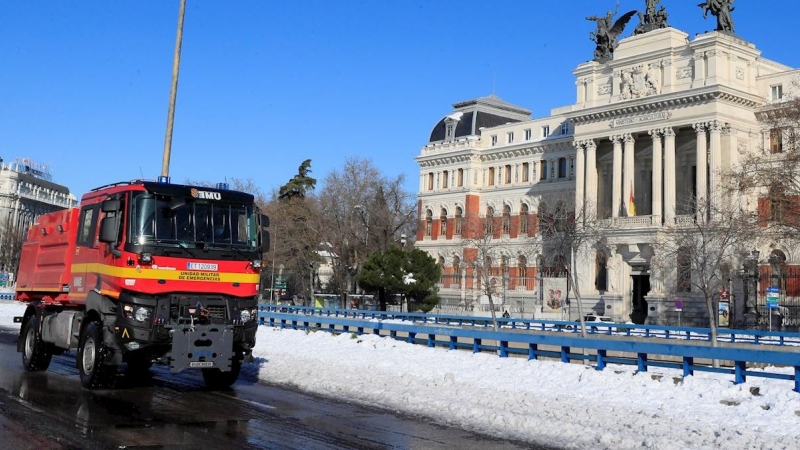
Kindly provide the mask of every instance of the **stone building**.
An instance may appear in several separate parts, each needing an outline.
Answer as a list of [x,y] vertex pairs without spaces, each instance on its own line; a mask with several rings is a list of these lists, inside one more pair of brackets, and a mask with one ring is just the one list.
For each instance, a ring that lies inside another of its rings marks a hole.
[[[557,274],[548,273],[547,255],[526,251],[535,235],[542,200],[552,193],[569,192],[578,204],[595,204],[597,218],[611,224],[608,240],[612,253],[603,262],[587,256],[577,260],[585,310],[624,322],[632,319],[638,323],[675,323],[675,303],[678,298],[702,311],[696,293],[675,291],[678,269],[657,270],[651,263],[658,233],[669,225],[694,220],[690,199],[706,191],[709,203],[719,201],[720,175],[737,165],[743,153],[766,150],[779,153],[782,137],[759,120],[760,112],[791,95],[800,79],[800,71],[762,57],[756,46],[731,33],[716,31],[691,36],[668,26],[619,40],[611,61],[582,63],[575,69],[576,103],[554,109],[548,117],[532,119],[528,110],[491,96],[454,104],[454,110],[438,122],[416,160],[421,165],[418,199],[420,218],[416,246],[429,252],[445,269],[440,291],[444,304],[468,310],[480,305],[485,290],[479,289],[477,273],[488,265],[502,308],[524,316],[577,319],[576,303],[562,300],[548,306],[554,292],[565,289]],[[503,242],[502,254],[487,264],[476,261],[462,232],[464,218],[472,214],[499,225],[493,229],[498,242]],[[779,250],[790,263],[800,256],[785,248],[769,248],[761,253]],[[694,324],[707,323],[709,315],[699,312]],[[744,205],[754,210],[757,200]]]

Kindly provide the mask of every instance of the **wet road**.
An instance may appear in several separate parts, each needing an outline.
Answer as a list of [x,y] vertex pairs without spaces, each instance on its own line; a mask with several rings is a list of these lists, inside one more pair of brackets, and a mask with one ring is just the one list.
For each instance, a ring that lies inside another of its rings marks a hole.
[[[547,449],[527,444],[495,439],[374,408],[334,401],[256,382],[256,377],[244,372],[232,389],[218,392],[206,390],[200,373],[191,371],[176,375],[161,367],[153,367],[150,376],[140,379],[118,375],[116,390],[85,391],[80,384],[73,354],[55,356],[47,372],[27,373],[22,369],[21,358],[15,347],[16,331],[0,328],[0,448],[20,449],[107,448],[188,448],[220,449],[239,448],[296,449],[516,449]],[[255,363],[269,364],[262,360]]]

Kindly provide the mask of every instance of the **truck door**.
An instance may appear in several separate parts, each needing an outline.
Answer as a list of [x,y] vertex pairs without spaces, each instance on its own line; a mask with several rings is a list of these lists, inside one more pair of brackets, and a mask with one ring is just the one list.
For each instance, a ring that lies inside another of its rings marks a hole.
[[88,292],[96,287],[98,283],[98,270],[100,270],[100,258],[99,243],[97,239],[98,217],[100,213],[100,204],[94,204],[81,207],[77,233],[75,253],[73,258],[71,296],[77,298],[85,298]]

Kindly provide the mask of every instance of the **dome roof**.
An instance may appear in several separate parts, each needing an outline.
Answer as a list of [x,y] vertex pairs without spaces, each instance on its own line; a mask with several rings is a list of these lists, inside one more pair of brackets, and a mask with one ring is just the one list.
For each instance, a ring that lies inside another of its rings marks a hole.
[[[518,122],[530,119],[531,111],[504,101],[492,95],[454,104],[454,111],[440,120],[434,127],[430,135],[429,142],[440,142],[452,140],[468,136],[477,136],[482,128],[489,128],[509,123]],[[448,125],[452,126],[452,135],[448,136]]]

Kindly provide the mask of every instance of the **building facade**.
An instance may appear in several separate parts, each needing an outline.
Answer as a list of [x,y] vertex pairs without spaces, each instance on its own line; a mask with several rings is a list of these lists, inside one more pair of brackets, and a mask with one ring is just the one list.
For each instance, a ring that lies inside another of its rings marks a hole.
[[[553,292],[570,292],[563,275],[548,273],[549,256],[533,246],[539,218],[547,214],[543,200],[554,194],[573,195],[576,205],[594,204],[593,214],[609,225],[607,242],[611,252],[600,261],[591,255],[576,257],[584,309],[623,322],[674,324],[680,316],[675,307],[677,299],[698,312],[683,323],[702,325],[710,320],[696,293],[675,291],[679,269],[653,265],[659,234],[668,226],[695,219],[691,201],[707,192],[707,202],[718,202],[722,173],[736,167],[744,153],[768,150],[778,145],[780,137],[759,120],[760,112],[790,95],[800,79],[800,71],[762,57],[756,46],[731,33],[716,31],[690,37],[684,32],[667,26],[620,40],[610,61],[581,63],[575,70],[576,103],[552,110],[550,117],[531,119],[529,111],[492,96],[455,104],[454,110],[436,125],[417,159],[421,169],[418,199],[420,219],[416,245],[438,259],[445,273],[439,290],[445,304],[467,309],[480,305],[486,290],[479,287],[481,269],[493,274],[501,307],[527,317],[578,318],[574,300],[555,298]],[[472,213],[490,223],[502,254],[489,263],[475,260],[461,221]],[[780,250],[790,264],[796,256],[789,248],[764,248],[761,253]],[[758,201],[745,201],[742,206],[755,211]]]

